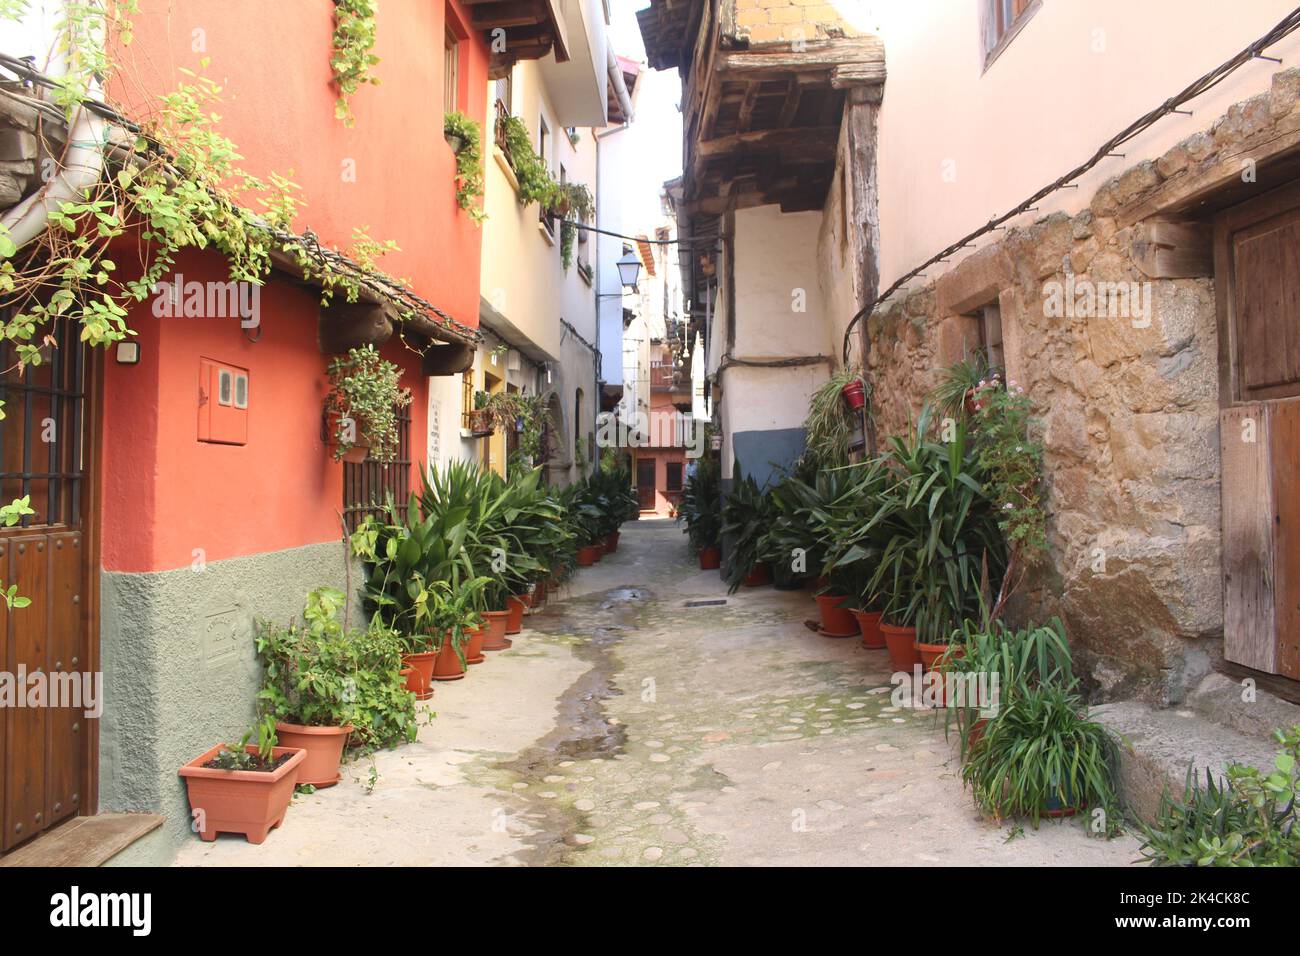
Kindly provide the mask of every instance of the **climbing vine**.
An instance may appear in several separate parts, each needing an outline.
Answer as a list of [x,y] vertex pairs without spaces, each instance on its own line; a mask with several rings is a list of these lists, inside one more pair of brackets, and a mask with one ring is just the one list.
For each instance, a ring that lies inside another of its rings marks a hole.
[[[391,278],[376,268],[379,257],[398,248],[394,242],[372,239],[364,228],[354,230],[350,257],[321,246],[310,232],[300,237],[291,228],[303,202],[289,177],[274,173],[260,178],[241,168],[237,145],[218,130],[221,86],[199,73],[182,69],[183,79],[173,90],[159,97],[152,116],[102,122],[104,169],[75,199],[60,202],[49,212],[40,235],[21,246],[0,226],[0,296],[12,308],[0,326],[0,337],[12,344],[17,371],[42,363],[41,349],[58,347],[49,326],[60,317],[80,324],[80,342],[102,347],[134,335],[126,322],[131,307],[150,298],[184,249],[212,249],[224,255],[230,280],[262,285],[271,271],[273,250],[284,249],[296,258],[305,278],[321,284],[323,304],[341,289],[349,301],[357,301],[363,285],[379,286],[407,304],[398,307],[403,319],[415,316],[417,298],[403,280]],[[105,51],[129,43],[136,0],[90,0],[65,4],[59,34],[69,72],[60,78],[39,78],[69,124],[83,112],[97,87],[102,88],[117,67]],[[128,268],[119,270],[109,246],[121,236],[138,236]],[[0,507],[0,522],[11,526],[34,512],[25,498]],[[28,13],[26,0],[0,0],[0,18],[17,19]],[[340,9],[363,19],[373,17],[373,3],[339,2]],[[11,609],[24,600],[0,583],[0,597]],[[58,165],[66,168],[74,137],[70,136]],[[47,177],[42,190],[53,189],[60,177]]]
[[375,18],[377,3],[372,0],[335,0],[334,29],[330,64],[339,93],[334,114],[350,128],[355,121],[350,104],[350,97],[364,84],[378,85],[379,79],[369,74],[370,69],[379,63],[379,57],[370,52],[375,42]]

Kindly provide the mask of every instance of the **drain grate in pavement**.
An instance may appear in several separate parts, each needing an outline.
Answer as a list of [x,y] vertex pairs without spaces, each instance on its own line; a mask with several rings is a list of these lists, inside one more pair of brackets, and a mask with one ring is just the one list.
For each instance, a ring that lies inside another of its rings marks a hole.
[[684,607],[689,608],[724,605],[727,605],[727,599],[712,599],[708,600],[698,600],[685,602]]

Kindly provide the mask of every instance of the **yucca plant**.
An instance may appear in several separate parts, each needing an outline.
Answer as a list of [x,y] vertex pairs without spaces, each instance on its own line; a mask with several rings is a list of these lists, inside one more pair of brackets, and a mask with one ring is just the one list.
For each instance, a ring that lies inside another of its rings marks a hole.
[[919,642],[947,643],[956,629],[968,618],[980,618],[981,607],[988,607],[987,589],[997,590],[1005,564],[1005,550],[993,504],[985,494],[977,455],[967,440],[964,420],[946,420],[941,442],[928,437],[932,409],[924,408],[911,435],[893,437],[885,462],[893,477],[880,492],[878,507],[866,525],[883,544],[876,571],[868,585],[870,592],[882,596],[886,618],[896,625],[915,625]]
[[999,711],[969,750],[961,774],[980,808],[1000,819],[1028,818],[1036,828],[1044,814],[1074,808],[1101,808],[1106,814],[1106,833],[1119,826],[1120,814],[1113,784],[1114,741],[1103,725],[1088,719],[1086,704],[1069,690],[1051,681],[1019,688],[999,702]]

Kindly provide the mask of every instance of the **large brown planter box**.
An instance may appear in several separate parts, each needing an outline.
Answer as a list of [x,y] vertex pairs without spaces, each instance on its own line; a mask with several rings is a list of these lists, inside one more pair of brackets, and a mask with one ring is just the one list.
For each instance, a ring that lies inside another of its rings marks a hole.
[[[204,767],[205,763],[214,758],[226,745],[218,744],[201,756],[180,768],[179,775],[186,779],[191,811],[197,811],[194,821],[203,841],[214,841],[219,832],[243,833],[251,844],[261,844],[271,830],[280,826],[293,795],[301,767],[307,755],[305,750],[285,747],[273,748],[273,758],[291,753],[291,758],[272,772],[228,770]],[[251,753],[258,752],[255,745],[245,747]]]

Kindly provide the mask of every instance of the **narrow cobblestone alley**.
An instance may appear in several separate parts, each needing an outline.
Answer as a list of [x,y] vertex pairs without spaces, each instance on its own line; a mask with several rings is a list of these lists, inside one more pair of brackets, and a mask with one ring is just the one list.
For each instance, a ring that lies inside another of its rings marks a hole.
[[[280,832],[262,847],[223,834],[214,845],[194,841],[179,855],[181,865],[528,864],[1053,865],[1126,865],[1140,858],[1132,838],[1095,839],[1073,820],[1020,831],[980,819],[957,777],[956,752],[929,711],[891,707],[886,655],[851,640],[831,640],[811,634],[802,623],[814,610],[808,593],[753,589],[728,597],[716,573],[695,571],[679,528],[669,521],[649,520],[626,524],[619,552],[579,574],[564,599],[531,616],[511,649],[491,656],[468,681],[439,684],[432,705],[437,714],[414,745],[378,755],[373,792],[368,762],[350,764],[339,786],[298,797]],[[727,601],[689,608],[688,601]]]

